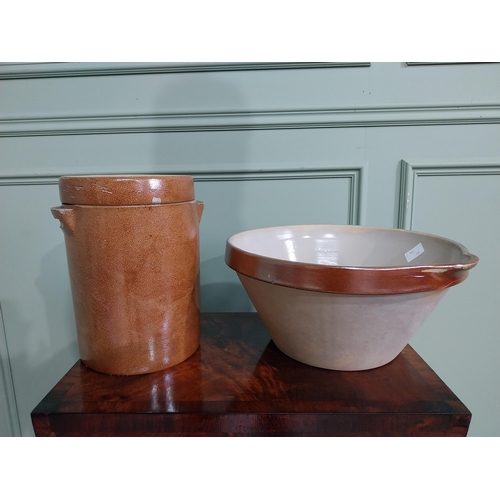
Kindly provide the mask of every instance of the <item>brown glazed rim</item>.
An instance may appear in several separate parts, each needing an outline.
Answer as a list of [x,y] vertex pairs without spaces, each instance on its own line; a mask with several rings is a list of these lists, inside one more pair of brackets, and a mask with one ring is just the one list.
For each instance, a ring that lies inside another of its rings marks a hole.
[[[414,234],[435,238],[458,246],[467,260],[459,263],[440,263],[428,265],[387,267],[364,267],[334,266],[287,261],[263,256],[242,250],[232,245],[230,239],[243,233],[235,234],[226,241],[225,263],[238,273],[254,279],[281,286],[319,292],[360,295],[383,295],[424,292],[437,290],[457,285],[467,278],[469,270],[476,266],[479,260],[477,256],[470,254],[464,246],[452,240],[429,234],[411,231]],[[379,229],[389,231],[409,231],[398,229],[363,226],[368,229]],[[346,228],[350,226],[329,226]],[[281,226],[293,228],[298,226]]]
[[91,175],[87,176],[64,176],[59,179],[59,189],[61,202],[66,205],[148,205],[186,202],[194,200],[194,182],[192,177],[187,175]]

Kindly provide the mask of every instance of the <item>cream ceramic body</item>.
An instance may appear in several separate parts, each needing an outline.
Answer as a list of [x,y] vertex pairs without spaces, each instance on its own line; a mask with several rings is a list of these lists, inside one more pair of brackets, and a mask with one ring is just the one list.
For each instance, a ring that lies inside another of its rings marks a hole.
[[374,368],[388,363],[398,355],[445,294],[448,288],[464,280],[478,259],[458,243],[436,236],[408,231],[357,226],[326,226],[322,225],[264,228],[237,234],[228,239],[226,250],[226,261],[236,272],[276,345],[286,354],[299,361],[323,368],[339,370],[362,370]]
[[384,365],[396,357],[446,293],[446,289],[432,292],[422,292],[411,294],[383,295],[355,295],[315,292],[274,285],[242,275],[238,275],[246,291],[278,348],[290,357],[307,364],[323,368],[348,371],[369,369]]

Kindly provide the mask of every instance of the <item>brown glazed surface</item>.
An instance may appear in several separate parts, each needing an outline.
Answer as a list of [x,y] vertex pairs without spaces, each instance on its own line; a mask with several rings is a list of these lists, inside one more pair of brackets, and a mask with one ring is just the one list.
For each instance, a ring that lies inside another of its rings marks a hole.
[[82,205],[133,205],[176,203],[194,200],[194,184],[192,176],[180,175],[137,176],[129,175],[123,176],[61,176],[59,183],[60,199],[63,204]]
[[[296,262],[273,258],[246,251],[231,244],[230,238],[226,244],[225,261],[227,265],[238,273],[248,277],[274,284],[287,287],[319,292],[337,293],[359,295],[380,295],[425,292],[449,287],[460,283],[467,278],[469,270],[477,264],[478,258],[472,254],[467,254],[466,262],[386,267],[357,267]],[[404,231],[395,229],[386,231]]]
[[153,372],[180,363],[195,352],[199,344],[199,247],[198,230],[203,204],[195,201],[182,203],[147,205],[101,206],[64,205],[52,209],[53,216],[60,220],[64,233],[81,361],[93,369],[107,374],[126,375]]

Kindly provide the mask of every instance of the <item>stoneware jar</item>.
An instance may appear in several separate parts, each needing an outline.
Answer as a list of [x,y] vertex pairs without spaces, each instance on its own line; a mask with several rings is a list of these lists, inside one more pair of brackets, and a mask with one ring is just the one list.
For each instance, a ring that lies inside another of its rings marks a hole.
[[125,176],[68,176],[60,178],[59,187],[62,205],[51,209],[53,216],[60,221],[64,233],[80,355],[85,365],[99,372],[117,375],[131,375],[158,371],[180,363],[193,354],[199,346],[199,224],[204,204],[194,200],[194,185],[192,177],[183,175]]

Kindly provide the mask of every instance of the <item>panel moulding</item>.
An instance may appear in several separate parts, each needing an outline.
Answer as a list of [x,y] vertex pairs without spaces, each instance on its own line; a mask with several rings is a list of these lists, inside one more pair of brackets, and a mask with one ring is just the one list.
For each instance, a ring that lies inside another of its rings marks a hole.
[[492,163],[477,162],[473,163],[439,164],[441,163],[423,164],[410,163],[401,159],[401,174],[399,204],[398,228],[403,229],[412,230],[413,222],[415,193],[417,188],[419,177],[440,176],[471,176],[500,175],[500,162]]
[[9,424],[12,436],[21,436],[21,429],[14,384],[11,367],[4,321],[3,316],[2,308],[0,303],[0,384],[4,380],[0,387],[0,394],[3,393],[7,406],[9,417]]
[[450,65],[460,65],[481,64],[497,64],[497,62],[406,62],[407,67],[408,66],[429,66]]
[[0,119],[0,137],[20,137],[149,133],[204,132],[214,132],[256,130],[307,129],[328,128],[377,127],[406,126],[491,124],[500,123],[500,103],[477,104],[398,106],[356,107],[313,109],[297,109],[223,112],[159,114],[155,115],[145,114],[114,116],[30,117],[5,119]]
[[54,78],[61,77],[110,76],[147,74],[176,73],[207,72],[234,71],[277,70],[304,69],[343,68],[369,67],[371,63],[367,62],[278,62],[244,63],[87,63],[71,62],[47,63],[0,64],[0,79]]
[[[365,181],[366,177],[363,173],[365,165],[356,166],[328,167],[290,168],[275,170],[270,167],[243,171],[236,169],[211,171],[181,170],[175,171],[168,169],[168,174],[176,174],[191,175],[196,182],[254,181],[261,180],[324,179],[333,179],[340,178],[349,180],[349,224],[359,225],[364,223],[364,201],[366,194]],[[83,174],[69,174],[63,173],[56,175],[45,176],[23,175],[8,175],[0,176],[0,186],[39,185],[57,185],[60,175],[91,175],[99,174],[112,175],[114,172],[106,172],[87,172]],[[156,168],[154,172],[141,171],[140,174],[161,175],[166,172]],[[121,171],[120,174],[133,174],[139,172],[125,172]]]

